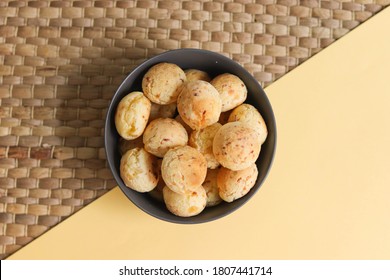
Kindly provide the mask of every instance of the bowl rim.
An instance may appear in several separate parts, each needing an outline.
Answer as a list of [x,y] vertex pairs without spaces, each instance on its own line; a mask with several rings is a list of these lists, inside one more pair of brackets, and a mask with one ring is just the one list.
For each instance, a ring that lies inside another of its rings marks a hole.
[[[125,196],[139,209],[157,219],[176,224],[200,224],[218,220],[236,211],[249,201],[258,191],[266,180],[272,168],[274,162],[277,145],[277,129],[274,111],[268,97],[260,83],[252,74],[236,61],[218,52],[201,49],[189,48],[182,48],[178,49],[168,50],[148,58],[143,61],[130,71],[122,81],[113,94],[107,109],[104,130],[104,145],[106,158],[111,173],[114,178],[117,185]],[[274,132],[271,145],[273,146],[268,166],[261,181],[258,184],[257,188],[252,192],[251,196],[242,202],[241,204],[218,215],[202,221],[194,221],[184,217],[175,216],[172,214],[173,219],[162,217],[143,207],[136,202],[134,198],[125,191],[120,183],[122,179],[118,177],[115,166],[112,154],[110,154],[107,148],[108,144],[108,127],[111,126],[111,115],[115,113],[115,109],[112,101],[117,99],[123,87],[125,87],[127,80],[133,75],[144,68],[146,63],[147,64],[155,60],[157,64],[164,61],[160,59],[168,54],[178,52],[194,52],[212,55],[219,59],[226,60],[238,67],[245,75],[251,77],[257,84],[266,103],[266,106],[270,108],[270,111],[267,115],[273,125],[273,132]]]

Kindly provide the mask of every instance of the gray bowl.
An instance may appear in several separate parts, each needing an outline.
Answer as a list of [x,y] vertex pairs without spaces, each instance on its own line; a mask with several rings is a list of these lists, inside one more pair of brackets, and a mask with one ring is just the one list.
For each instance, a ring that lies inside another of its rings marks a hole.
[[[179,49],[166,52],[151,58],[140,65],[131,72],[122,83],[113,97],[107,113],[105,128],[105,147],[108,162],[113,175],[120,188],[127,197],[138,207],[145,212],[159,219],[170,222],[185,224],[192,224],[208,222],[221,218],[238,209],[253,197],[263,183],[270,169],[274,156],[276,144],[276,127],[275,120],[272,108],[268,99],[262,88],[256,79],[240,65],[232,60],[220,54],[204,50],[192,49]],[[185,70],[191,68],[206,71],[212,77],[224,73],[231,73],[241,78],[248,88],[248,96],[246,102],[256,107],[264,118],[268,128],[268,136],[262,147],[260,155],[256,163],[258,168],[259,174],[255,185],[248,194],[241,198],[230,203],[222,203],[213,207],[207,208],[197,216],[185,218],[176,216],[170,213],[162,202],[157,201],[147,194],[134,191],[125,186],[120,176],[120,160],[121,156],[118,147],[119,135],[116,130],[114,119],[116,109],[119,102],[123,97],[132,91],[142,91],[141,83],[143,76],[150,67],[161,62],[167,62],[176,64]]]

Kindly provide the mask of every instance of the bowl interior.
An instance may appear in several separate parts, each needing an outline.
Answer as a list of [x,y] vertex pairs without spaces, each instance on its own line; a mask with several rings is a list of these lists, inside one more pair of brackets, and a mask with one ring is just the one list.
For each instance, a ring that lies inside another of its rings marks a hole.
[[[274,115],[271,106],[267,97],[257,80],[239,64],[220,54],[204,50],[190,49],[178,49],[180,50],[169,51],[156,56],[144,62],[130,73],[120,86],[114,96],[108,109],[105,128],[105,147],[108,162],[114,177],[122,191],[134,204],[147,213],[159,219],[171,222],[189,224],[208,222],[222,217],[238,209],[252,197],[258,190],[264,181],[267,175],[272,163],[274,155],[276,142],[276,127]],[[259,175],[255,185],[247,195],[231,203],[222,203],[213,207],[207,208],[197,216],[185,218],[176,216],[170,213],[162,202],[157,201],[147,194],[139,193],[128,188],[124,184],[119,174],[121,157],[118,147],[119,135],[116,130],[114,118],[116,109],[119,102],[123,97],[132,91],[142,91],[141,81],[144,75],[150,67],[161,62],[168,62],[176,64],[183,69],[197,69],[205,71],[212,77],[224,73],[230,73],[240,77],[248,88],[248,96],[246,102],[256,107],[263,117],[267,125],[268,131],[268,136],[262,147],[260,155],[256,163],[258,168]]]

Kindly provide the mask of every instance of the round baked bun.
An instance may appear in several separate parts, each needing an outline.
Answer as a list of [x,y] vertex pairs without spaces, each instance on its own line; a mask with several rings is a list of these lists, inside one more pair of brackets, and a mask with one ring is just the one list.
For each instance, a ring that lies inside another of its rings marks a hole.
[[211,79],[207,72],[196,69],[188,69],[184,71],[186,75],[187,81],[188,82],[192,81],[201,80],[208,82],[210,82]]
[[183,217],[189,217],[194,216],[202,212],[206,206],[207,200],[206,192],[202,186],[198,186],[190,192],[182,194],[174,192],[170,188],[166,187],[163,188],[163,195],[164,201],[168,210],[175,215]]
[[188,135],[185,129],[180,123],[173,119],[169,118],[159,118],[150,122],[146,128],[143,135],[143,141],[145,150],[154,155],[158,157],[163,157],[168,150],[175,147],[179,146],[183,146],[187,145],[188,139]]
[[151,103],[148,98],[146,98],[142,92],[135,91],[130,93],[123,98],[119,103],[115,115],[115,124],[117,131],[121,137],[127,140],[132,140],[140,136],[143,132],[147,124],[150,113],[151,107]]
[[228,122],[241,121],[249,124],[258,132],[260,139],[261,144],[263,144],[264,143],[266,139],[268,134],[267,127],[263,118],[257,109],[253,106],[249,104],[241,104],[232,111],[229,117]]
[[142,88],[144,93],[152,102],[163,105],[172,103],[176,102],[178,96],[184,83],[186,82],[186,76],[184,72],[180,67],[175,64],[169,63],[160,63],[151,67],[144,76],[142,82]]
[[165,155],[162,162],[161,171],[162,176],[165,183],[172,191],[183,194],[197,189],[203,182],[206,176],[207,170],[207,162],[203,155],[194,148],[187,146],[181,146],[169,150]]
[[226,202],[231,202],[242,197],[248,193],[255,184],[256,180],[257,180],[258,172],[256,164],[251,164],[248,168],[241,170],[237,171],[233,171],[229,169],[222,167],[219,169],[217,177],[217,183],[219,192],[219,196]]
[[128,151],[122,156],[120,164],[120,175],[125,185],[130,188],[138,192],[148,192],[154,189],[157,185],[159,178],[157,162],[157,158],[152,155],[146,151],[142,148],[135,148]]
[[210,82],[217,90],[219,92],[222,103],[222,107],[221,111],[224,112],[232,109],[241,104],[246,100],[247,96],[247,89],[243,81],[238,77],[234,75],[229,73],[225,73],[217,76]]
[[261,145],[257,132],[248,124],[241,122],[231,122],[222,126],[217,132],[213,141],[213,152],[216,159],[222,166],[232,170],[241,170],[246,168],[256,161],[260,153]]
[[189,145],[197,150],[203,154],[206,159],[208,168],[213,169],[217,168],[220,164],[215,158],[213,152],[213,143],[214,137],[217,132],[222,125],[218,123],[216,123],[199,130],[194,130],[191,134],[189,140]]
[[209,207],[217,205],[222,202],[222,200],[219,194],[219,191],[217,181],[217,177],[219,169],[209,169],[208,168],[207,173],[205,180],[202,185],[206,192],[207,198],[207,202],[206,207]]
[[210,83],[199,80],[186,83],[183,88],[177,101],[177,105],[178,111],[183,121],[189,125],[194,130],[199,130],[217,122],[221,112],[221,100],[217,91]]

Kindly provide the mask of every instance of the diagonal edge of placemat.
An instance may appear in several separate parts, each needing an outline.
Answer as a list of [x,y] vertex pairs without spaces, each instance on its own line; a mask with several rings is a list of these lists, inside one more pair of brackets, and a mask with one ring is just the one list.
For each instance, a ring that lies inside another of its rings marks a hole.
[[237,61],[253,74],[265,87],[360,24],[389,4],[390,0],[328,1],[267,0],[253,1],[248,0],[234,1],[5,1],[0,2],[0,242],[0,259],[5,258],[112,188],[115,184],[106,162],[103,139],[105,112],[117,87],[131,70],[147,58],[167,50],[181,48],[199,48],[219,52]]

